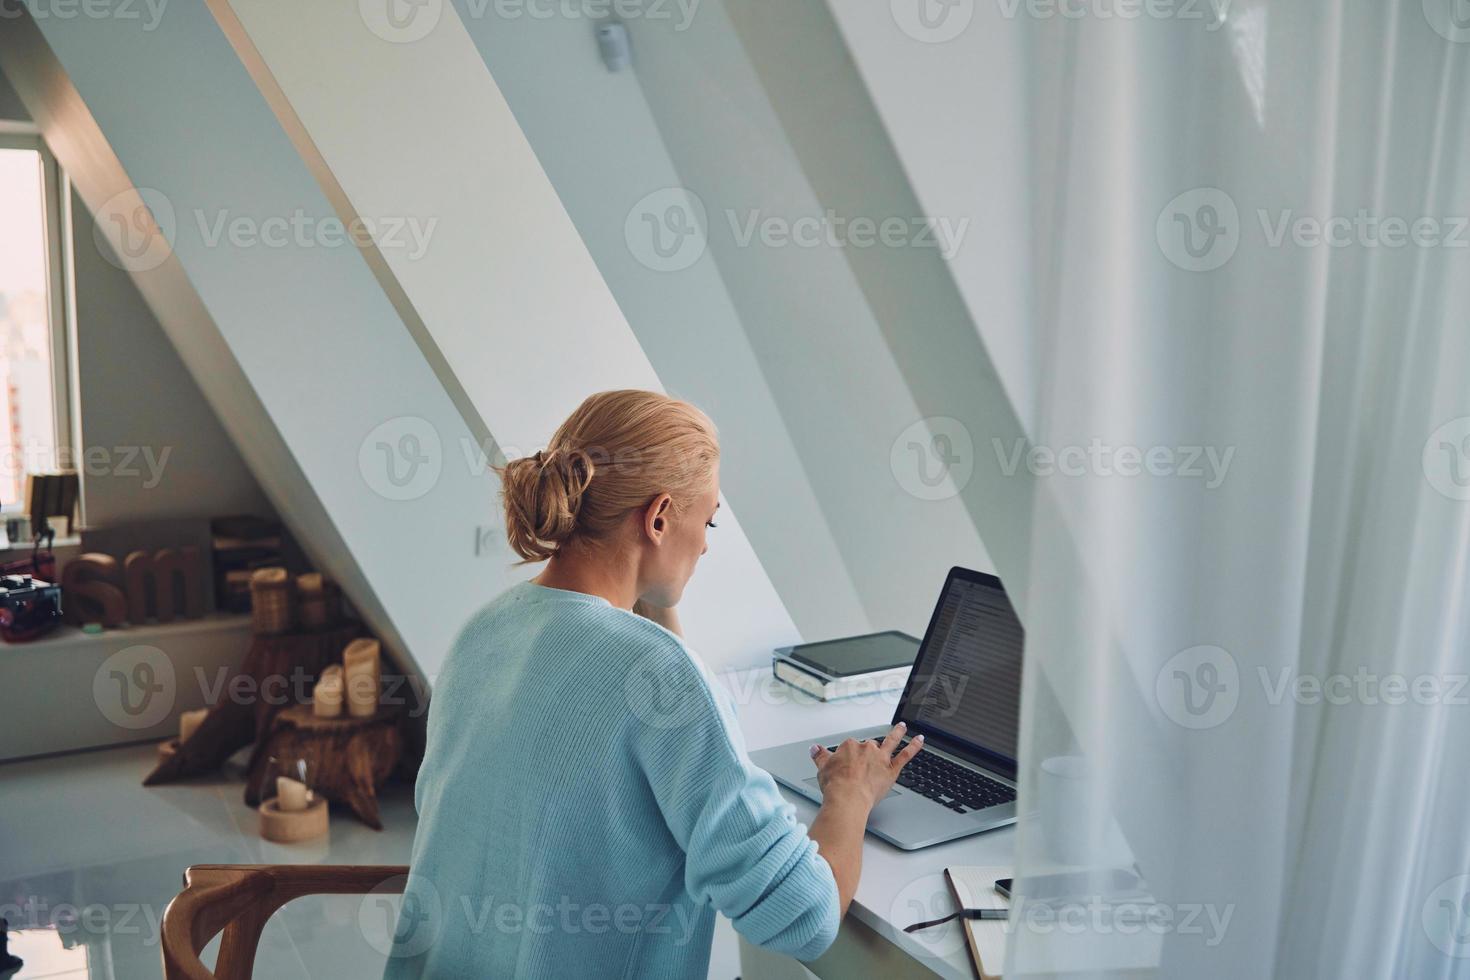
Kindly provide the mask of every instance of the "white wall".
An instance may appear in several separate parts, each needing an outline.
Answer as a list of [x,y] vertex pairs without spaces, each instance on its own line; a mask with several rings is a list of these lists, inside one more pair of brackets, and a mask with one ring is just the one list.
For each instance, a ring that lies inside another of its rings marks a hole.
[[[755,545],[808,639],[871,627],[923,630],[944,573],[952,563],[991,567],[972,518],[961,499],[924,500],[908,493],[889,461],[894,439],[924,415],[844,250],[743,244],[730,226],[753,217],[792,220],[823,213],[825,203],[798,157],[723,2],[706,2],[689,21],[632,18],[633,70],[610,75],[597,57],[590,20],[564,17],[504,19],[467,2],[456,6],[623,310],[665,382],[695,392],[717,407],[734,451],[725,479]],[[674,185],[697,192],[709,214],[708,252],[689,267],[664,273],[643,265],[624,236],[628,216],[644,195]],[[902,328],[922,335],[931,303],[922,302]],[[794,568],[808,580],[794,585],[780,575]],[[887,177],[905,184],[896,166]],[[854,614],[845,587],[861,607]]]
[[929,215],[969,218],[970,230],[950,262],[957,288],[986,345],[1019,419],[1031,431],[1037,393],[1035,336],[1031,330],[1032,280],[1028,243],[1033,192],[1045,173],[1031,164],[1028,128],[1034,97],[1024,83],[1027,66],[1026,15],[1006,17],[1006,3],[931,4],[929,10],[940,15],[930,30],[917,20],[900,23],[899,12],[923,6],[922,2],[897,4],[828,0],[827,6],[918,201]]
[[[413,44],[392,44],[367,29],[357,8],[331,5],[302,6],[282,0],[238,0],[232,5],[246,38],[235,39],[249,60],[257,54],[281,96],[273,108],[303,129],[297,147],[310,158],[315,153],[355,215],[408,217],[435,222],[431,244],[420,252],[379,244],[391,288],[401,289],[453,377],[440,379],[461,388],[498,444],[520,454],[538,448],[586,394],[613,387],[662,388],[658,376],[599,273],[498,89],[452,9],[445,8],[434,30]],[[691,642],[713,666],[766,663],[772,647],[795,641],[796,629],[741,528],[740,507],[728,507],[680,609]],[[457,446],[446,457],[446,468],[466,466]],[[496,490],[494,478],[480,471],[487,496]]]
[[[641,263],[625,237],[630,208],[645,195],[683,184],[640,84],[640,71],[608,73],[593,42],[594,23],[585,19],[506,19],[494,16],[494,8],[465,2],[455,7],[632,330],[663,383],[703,406],[720,425],[723,455],[722,482],[763,565],[804,637],[814,639],[868,630],[870,621],[832,522],[813,488],[826,463],[795,439],[782,410],[788,393],[773,386],[745,329],[735,300],[712,253],[705,253],[686,268],[666,272]],[[643,65],[649,42],[634,24],[638,64]],[[720,121],[713,119],[700,132],[720,130]],[[784,296],[782,283],[770,286]]]
[[83,202],[73,195],[77,398],[82,451],[93,446],[97,464],[84,467],[82,491],[85,524],[93,527],[164,518],[273,513],[269,503],[161,327],[111,249],[93,235],[93,221]]

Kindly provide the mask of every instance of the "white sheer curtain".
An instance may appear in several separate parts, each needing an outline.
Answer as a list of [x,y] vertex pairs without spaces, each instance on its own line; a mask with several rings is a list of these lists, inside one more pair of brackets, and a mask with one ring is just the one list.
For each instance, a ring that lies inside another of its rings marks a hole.
[[[1227,5],[1142,5],[1140,17],[1053,17],[1035,23],[1033,140],[1040,322],[1039,416],[1025,465],[1037,477],[1027,609],[1029,676],[1024,698],[1019,876],[1136,864],[1156,909],[1142,928],[1159,936],[1164,977],[1470,977],[1470,692],[1466,562],[1470,547],[1470,8],[1464,0],[1329,2],[1238,0]],[[1066,943],[1098,974],[1113,973],[1116,935],[1136,920],[1108,913],[1105,907],[1056,923],[1022,918],[1009,945],[1008,977],[1039,968]]]

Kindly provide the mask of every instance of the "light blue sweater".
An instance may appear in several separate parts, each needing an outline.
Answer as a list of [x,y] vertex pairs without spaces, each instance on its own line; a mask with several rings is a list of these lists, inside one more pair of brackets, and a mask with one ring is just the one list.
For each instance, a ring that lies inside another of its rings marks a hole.
[[435,685],[428,721],[428,745],[415,792],[419,818],[406,893],[385,977],[577,978],[706,978],[716,909],[751,943],[806,960],[826,951],[838,931],[838,895],[831,870],[767,773],[750,764],[726,693],[672,633],[599,598],[525,583],[507,591],[478,613],[460,634]]

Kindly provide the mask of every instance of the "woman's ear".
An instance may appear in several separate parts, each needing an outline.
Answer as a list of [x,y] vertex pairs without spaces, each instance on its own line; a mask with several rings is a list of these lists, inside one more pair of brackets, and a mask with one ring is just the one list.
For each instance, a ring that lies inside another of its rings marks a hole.
[[645,510],[644,517],[644,532],[648,539],[656,545],[661,543],[664,535],[670,530],[672,511],[672,497],[664,492],[654,499]]

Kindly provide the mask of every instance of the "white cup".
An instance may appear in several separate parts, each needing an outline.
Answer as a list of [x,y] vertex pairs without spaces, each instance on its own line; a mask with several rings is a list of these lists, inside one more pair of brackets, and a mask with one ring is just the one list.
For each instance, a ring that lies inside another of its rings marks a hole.
[[1038,799],[1041,828],[1049,860],[1065,865],[1084,865],[1097,858],[1101,839],[1102,816],[1090,811],[1089,797],[1091,777],[1086,757],[1071,755],[1047,758],[1041,762],[1038,784]]

